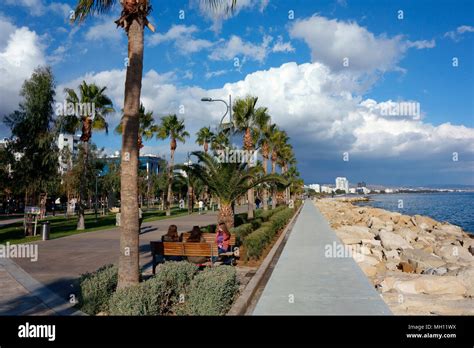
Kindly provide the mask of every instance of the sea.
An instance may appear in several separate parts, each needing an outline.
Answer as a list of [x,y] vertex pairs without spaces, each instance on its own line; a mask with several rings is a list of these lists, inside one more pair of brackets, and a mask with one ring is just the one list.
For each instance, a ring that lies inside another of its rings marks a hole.
[[[408,215],[415,215],[415,214],[428,216],[440,222],[445,221],[459,226],[466,232],[474,235],[474,192],[438,192],[436,193],[409,193],[368,195],[371,201],[365,202],[358,202],[357,205],[362,206],[370,206]],[[399,208],[400,202],[404,206]]]

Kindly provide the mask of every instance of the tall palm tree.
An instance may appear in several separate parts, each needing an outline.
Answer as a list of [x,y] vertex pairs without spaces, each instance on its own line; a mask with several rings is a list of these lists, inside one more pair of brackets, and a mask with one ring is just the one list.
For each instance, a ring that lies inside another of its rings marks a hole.
[[[83,159],[84,163],[84,170],[88,169],[89,145],[93,130],[104,130],[108,134],[108,124],[106,121],[106,116],[114,111],[112,101],[105,93],[107,87],[100,87],[95,84],[88,84],[85,80],[79,86],[79,94],[73,89],[65,88],[66,97],[66,101],[75,107],[71,110],[67,110],[66,114],[61,116],[60,126],[65,132],[74,133],[81,128],[81,135],[80,139],[83,143],[84,153]],[[81,180],[78,198],[78,217],[77,230],[85,230],[85,225],[84,211],[85,209],[85,181],[88,173],[84,173]]]
[[157,138],[162,139],[170,139],[170,159],[168,168],[169,176],[166,215],[171,216],[172,190],[172,173],[174,165],[174,156],[177,146],[177,140],[185,144],[185,138],[189,137],[189,133],[185,129],[184,120],[178,119],[176,114],[161,117],[161,122],[158,127]]
[[196,134],[197,138],[196,143],[203,147],[205,153],[207,153],[209,148],[209,144],[212,140],[214,136],[214,134],[211,130],[210,126],[206,127],[202,127]]
[[178,167],[199,178],[220,201],[220,210],[217,218],[217,222],[225,222],[229,228],[234,227],[234,217],[232,205],[238,198],[250,189],[262,183],[269,182],[276,182],[285,183],[284,178],[279,175],[270,175],[260,176],[260,167],[251,167],[246,163],[225,163],[210,155],[203,152],[192,152],[198,158],[199,162],[188,166],[180,166]]
[[230,146],[230,143],[227,130],[224,130],[217,133],[218,134],[213,134],[212,138],[211,139],[211,149],[214,151],[218,151]]
[[[120,17],[115,23],[126,31],[128,39],[128,60],[125,83],[122,147],[121,174],[121,231],[118,285],[119,289],[139,283],[139,211],[137,195],[138,191],[138,150],[137,145],[139,122],[138,118],[141,95],[143,68],[144,44],[144,27],[146,26],[154,32],[154,27],[149,23],[147,17],[151,11],[151,0],[121,0],[122,11]],[[82,22],[87,18],[97,14],[109,12],[118,0],[78,0],[72,22]],[[233,11],[237,0],[232,0],[231,4],[225,0],[205,0],[209,8],[215,10],[224,6],[226,11]]]
[[[290,143],[285,143],[280,149],[278,153],[278,157],[277,161],[278,165],[280,165],[282,175],[283,175],[287,174],[288,168],[291,165],[297,164],[294,155],[293,149]],[[288,204],[290,197],[289,187],[287,187],[286,186],[284,195],[285,203]]]
[[[263,164],[262,164],[264,175],[268,174],[268,161],[270,153],[270,139],[272,134],[276,128],[276,125],[271,123],[271,118],[269,114],[265,112],[260,114],[256,119],[256,123],[259,135],[258,142],[258,146],[260,147],[263,160]],[[268,211],[268,189],[265,184],[263,187],[262,193],[263,209]]]
[[[146,111],[146,110],[143,104],[140,104],[139,113],[139,126],[137,146],[138,148],[138,156],[140,156],[140,150],[144,147],[143,143],[143,139],[148,140],[152,138],[157,131],[157,127],[154,121],[153,115],[153,111]],[[148,208],[150,203],[151,179],[151,175],[147,171],[146,176],[146,186],[147,202]],[[123,133],[123,127],[122,122],[117,125],[115,129],[115,133],[122,135]]]
[[[257,113],[263,113],[264,108],[256,109],[256,104],[258,100],[258,97],[248,96],[244,98],[236,100],[236,101],[233,107],[233,113],[235,125],[237,131],[243,133],[243,148],[247,151],[253,151],[255,146],[255,133],[256,117]],[[252,186],[247,193],[248,205],[247,218],[250,219],[254,217],[254,191]]]
[[[271,162],[272,174],[276,174],[276,167],[280,152],[281,152],[283,147],[287,144],[288,138],[287,134],[284,130],[275,129],[270,138],[271,156]],[[273,187],[272,194],[272,209],[276,209],[277,197],[276,187]]]

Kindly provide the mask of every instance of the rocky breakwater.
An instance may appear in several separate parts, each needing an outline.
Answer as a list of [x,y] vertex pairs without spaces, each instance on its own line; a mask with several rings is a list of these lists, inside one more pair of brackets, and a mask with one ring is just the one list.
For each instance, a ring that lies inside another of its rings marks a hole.
[[474,236],[466,233],[459,227],[448,223],[436,221],[428,217],[419,215],[409,216],[376,208],[354,206],[349,200],[331,199],[316,200],[316,205],[327,219],[339,238],[351,252],[350,254],[358,263],[361,268],[380,293],[394,314],[423,315],[429,314],[440,315],[474,315]]

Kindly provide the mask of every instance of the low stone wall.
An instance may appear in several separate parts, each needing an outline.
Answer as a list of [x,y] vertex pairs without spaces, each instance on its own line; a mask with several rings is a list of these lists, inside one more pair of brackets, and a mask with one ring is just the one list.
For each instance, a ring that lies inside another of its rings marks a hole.
[[356,260],[361,268],[374,285],[381,293],[385,301],[395,314],[474,315],[474,236],[466,233],[459,227],[448,223],[442,223],[425,216],[410,216],[371,207],[358,207],[343,199],[326,199],[315,200],[316,205],[327,219],[338,236],[350,251],[350,255]]

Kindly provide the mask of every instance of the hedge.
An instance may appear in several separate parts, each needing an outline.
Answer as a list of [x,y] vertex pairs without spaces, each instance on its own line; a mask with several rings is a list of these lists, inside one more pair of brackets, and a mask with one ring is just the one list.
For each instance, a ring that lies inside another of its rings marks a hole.
[[231,266],[220,266],[206,269],[195,276],[190,285],[189,290],[183,305],[176,309],[176,313],[179,315],[225,315],[230,308],[236,296],[239,287],[235,268]]
[[285,226],[294,214],[295,210],[286,207],[280,210],[270,217],[268,221],[262,224],[260,228],[247,235],[243,242],[245,250],[244,259],[259,259],[264,249],[271,241],[277,232]]
[[282,205],[275,208],[276,209],[266,210],[266,211],[262,209],[263,210],[257,210],[256,214],[254,215],[258,218],[260,218],[264,221],[268,221],[270,218],[270,217],[279,212],[287,208],[285,205]]
[[108,302],[110,297],[116,289],[118,277],[118,270],[116,266],[112,265],[107,265],[100,268],[94,272],[81,275],[79,282],[79,287],[80,289],[78,306],[80,310],[89,315],[94,315],[100,312],[104,312],[108,311]]
[[164,306],[169,310],[173,310],[172,307],[179,304],[180,300],[185,294],[190,283],[198,271],[198,267],[196,265],[186,261],[177,262],[169,261],[158,266],[156,275],[149,279],[148,282],[160,284],[164,286],[165,290],[165,294],[163,294],[163,298]]
[[160,315],[167,311],[165,300],[166,294],[166,289],[163,283],[153,282],[148,280],[137,285],[121,289],[114,293],[109,300],[109,314],[112,315],[131,316],[154,315]]

